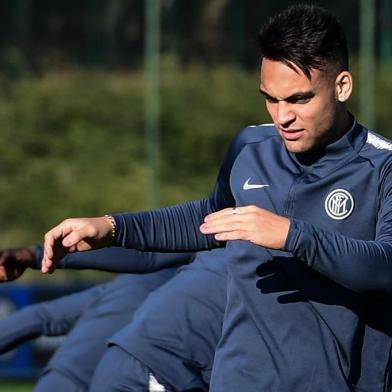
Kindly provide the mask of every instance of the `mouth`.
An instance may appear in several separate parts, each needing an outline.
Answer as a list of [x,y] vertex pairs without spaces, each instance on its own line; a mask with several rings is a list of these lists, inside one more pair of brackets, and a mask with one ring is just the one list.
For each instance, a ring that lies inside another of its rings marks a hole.
[[298,140],[302,135],[303,135],[304,131],[303,129],[280,129],[280,132],[282,136],[285,140],[292,141]]

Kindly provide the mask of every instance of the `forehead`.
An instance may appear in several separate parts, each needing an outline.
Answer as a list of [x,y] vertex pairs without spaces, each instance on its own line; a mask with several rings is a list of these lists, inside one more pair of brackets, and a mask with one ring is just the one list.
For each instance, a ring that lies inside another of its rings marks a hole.
[[299,92],[303,92],[316,91],[320,86],[327,79],[324,72],[317,70],[311,70],[311,79],[308,79],[306,75],[297,67],[294,69],[282,62],[263,59],[260,71],[260,89],[277,98],[283,98]]

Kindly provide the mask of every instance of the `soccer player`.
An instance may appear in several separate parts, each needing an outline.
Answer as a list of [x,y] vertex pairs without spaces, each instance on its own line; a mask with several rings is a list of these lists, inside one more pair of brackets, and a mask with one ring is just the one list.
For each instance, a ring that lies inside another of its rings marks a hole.
[[[226,300],[227,270],[225,261],[219,258],[220,251],[216,250],[208,252],[199,252],[193,262],[179,270],[175,276],[151,294],[135,313],[132,322],[109,339],[109,349],[96,369],[90,391],[103,390],[156,391],[148,388],[150,378],[154,377],[162,387],[161,391],[208,391],[215,349],[221,335],[222,323]],[[113,359],[122,367],[121,371],[116,371],[114,377],[108,377],[108,370],[112,368]]]
[[[49,301],[28,306],[1,320],[0,321],[0,353],[7,352],[23,342],[40,335],[57,336],[69,333],[44,370],[34,390],[38,392],[51,391],[66,392],[87,390],[96,366],[105,350],[107,339],[117,331],[130,322],[135,311],[150,293],[174,276],[176,270],[175,266],[189,261],[191,254],[163,254],[143,252],[118,248],[108,248],[103,250],[86,253],[76,253],[68,255],[61,261],[61,268],[91,268],[118,271],[134,272],[120,276],[110,282],[100,284],[80,292]],[[0,252],[0,280],[9,281],[20,277],[28,267],[37,268],[42,258],[42,246],[4,250]],[[145,274],[135,273],[142,271],[150,272]],[[167,267],[154,272],[159,267]]]
[[[112,281],[75,294],[51,301],[27,307],[0,322],[0,352],[5,352],[23,341],[42,334],[53,336],[70,332],[45,369],[35,389],[36,392],[42,392],[56,389],[60,391],[81,391],[87,389],[96,365],[106,346],[107,339],[113,345],[131,353],[164,379],[169,379],[178,391],[207,391],[210,378],[215,348],[221,333],[222,320],[226,303],[226,286],[227,274],[224,262],[217,262],[213,251],[199,253],[190,265],[180,268],[172,278],[177,264],[189,262],[191,254],[170,254],[148,253],[118,248],[108,248],[103,250],[69,254],[61,260],[60,267],[66,269],[92,268],[110,271],[138,272],[149,271],[145,274],[126,274]],[[26,267],[36,268],[40,266],[42,250],[40,246],[34,248],[24,248],[2,251],[0,255],[0,280],[7,281],[16,278],[22,274]],[[141,374],[131,369],[127,374],[134,379],[130,385],[134,388],[152,392],[160,388],[151,371]],[[110,336],[130,322],[126,328],[113,337]],[[108,381],[101,380],[101,388]],[[148,292],[152,292],[142,304]],[[150,272],[164,267],[161,271]],[[135,309],[141,305],[135,314]]]
[[[224,162],[214,191],[208,199],[190,202],[164,209],[141,213],[116,214],[112,217],[68,219],[46,233],[42,271],[51,271],[64,253],[104,246],[108,244],[145,249],[176,250],[194,250],[218,247],[225,241],[227,246],[215,255],[217,260],[226,260],[228,268],[227,300],[221,338],[215,355],[211,391],[319,391],[382,390],[390,377],[388,366],[391,346],[392,324],[388,313],[378,311],[388,305],[392,284],[392,175],[392,142],[361,126],[347,110],[346,103],[352,93],[352,77],[348,69],[347,47],[342,25],[326,10],[314,6],[298,5],[287,8],[262,25],[259,37],[261,51],[260,88],[273,124],[245,128],[236,138]],[[98,366],[101,380],[112,376],[113,384],[108,383],[102,388],[93,380],[92,391],[129,390],[125,385],[121,390],[117,381],[123,377],[133,359],[129,353],[109,349]],[[362,364],[362,352],[371,359]],[[115,370],[109,363],[122,363]]]

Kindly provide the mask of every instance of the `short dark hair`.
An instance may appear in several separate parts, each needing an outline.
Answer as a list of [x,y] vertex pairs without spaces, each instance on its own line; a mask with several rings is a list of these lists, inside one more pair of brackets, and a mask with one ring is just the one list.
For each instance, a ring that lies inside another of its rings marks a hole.
[[348,52],[345,34],[342,26],[336,17],[326,10],[320,7],[312,5],[299,4],[289,7],[272,17],[260,28],[258,40],[261,51],[261,57],[276,61],[283,62],[293,69],[297,67],[310,79],[312,69],[325,69],[327,65],[332,65],[339,71],[348,70]]

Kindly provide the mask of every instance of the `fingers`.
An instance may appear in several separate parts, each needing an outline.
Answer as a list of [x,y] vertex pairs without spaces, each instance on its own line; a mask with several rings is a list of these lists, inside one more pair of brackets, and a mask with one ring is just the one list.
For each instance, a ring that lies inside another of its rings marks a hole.
[[5,250],[0,252],[0,265],[3,265],[8,260],[10,256],[10,252],[7,250]]
[[249,231],[239,230],[234,230],[232,231],[228,231],[220,233],[214,235],[214,238],[218,241],[242,240],[249,240],[251,239]]
[[233,209],[226,209],[210,215],[206,222],[200,226],[200,229],[203,234],[214,234],[215,239],[219,241],[240,240],[250,240],[252,237],[252,231],[255,227],[252,223],[252,215],[246,212],[247,208],[243,208],[239,211],[235,210],[233,214]]
[[64,247],[69,249],[73,251],[80,250],[86,250],[84,249],[80,249],[79,250],[78,245],[86,236],[86,230],[84,229],[79,229],[81,230],[76,230],[65,236],[61,243]]
[[218,241],[241,240],[247,240],[257,245],[263,246],[267,248],[282,249],[285,243],[290,225],[289,219],[259,207],[253,206],[244,206],[246,207],[230,208],[219,211],[209,215],[205,219],[204,223],[200,227],[200,231],[204,234],[213,234]]
[[84,251],[109,245],[108,238],[111,238],[112,224],[106,217],[98,217],[96,218],[83,218],[67,219],[46,233],[44,244],[44,253],[41,270],[45,273],[54,271],[57,264],[66,253],[78,251]]
[[224,218],[225,217],[229,217],[233,215],[242,215],[248,213],[256,212],[262,209],[259,209],[261,208],[251,205],[249,206],[238,207],[228,208],[224,209],[210,214],[205,217],[204,222],[206,223],[216,219]]
[[242,217],[236,216],[222,217],[201,225],[200,229],[203,234],[214,234],[229,231],[244,230],[248,225],[248,217],[245,215],[240,216]]
[[229,222],[231,223],[226,223],[212,226],[205,229],[201,229],[203,234],[213,234],[215,239],[219,241],[238,240],[252,240],[252,231],[250,226],[244,222]]
[[44,254],[41,264],[41,272],[44,273],[51,273],[49,272],[53,270],[53,262],[49,257]]
[[3,260],[0,265],[0,282],[4,282],[8,281],[7,271],[5,266],[3,265],[4,261],[5,260]]
[[52,259],[54,252],[54,247],[56,242],[62,241],[65,236],[70,233],[71,229],[67,224],[65,220],[64,222],[63,222],[46,233],[44,237],[44,252],[45,256],[49,259]]
[[[53,273],[55,269],[56,264],[66,252],[65,250],[64,241],[67,243],[67,238],[73,230],[72,220],[66,220],[61,223],[55,227],[45,234],[44,241],[44,253],[41,268],[42,273]],[[72,237],[70,242],[72,242]]]
[[245,228],[245,225],[249,225],[249,223],[253,218],[252,209],[249,207],[240,207],[238,208],[228,208],[211,214],[206,217],[204,223],[200,227],[201,232],[204,234],[212,234],[226,231],[230,231],[241,230]]
[[204,220],[205,223],[210,222],[216,219],[221,219],[219,218],[230,216],[239,213],[240,208],[228,208],[212,213],[206,216]]

